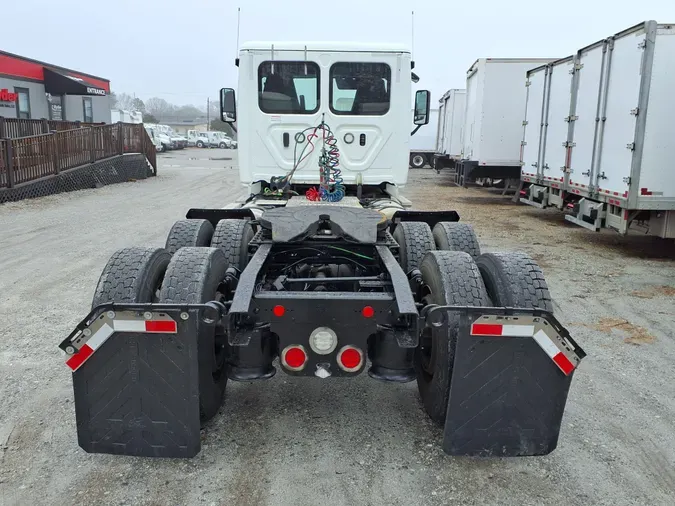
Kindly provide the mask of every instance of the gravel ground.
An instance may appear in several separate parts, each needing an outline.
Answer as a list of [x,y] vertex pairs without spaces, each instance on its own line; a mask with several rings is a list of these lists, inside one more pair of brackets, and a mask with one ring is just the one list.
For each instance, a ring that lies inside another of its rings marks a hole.
[[363,377],[337,381],[292,378],[279,374],[269,382],[229,384],[225,406],[204,432],[202,452],[193,460],[159,460],[86,454],[77,446],[70,376],[57,345],[88,310],[98,276],[110,255],[118,248],[131,245],[162,246],[170,226],[192,206],[222,206],[240,194],[232,151],[193,149],[161,156],[158,178],[0,206],[0,504],[259,505],[265,504],[400,505],[464,504],[491,505],[593,504],[614,505],[671,504],[675,489],[675,342],[675,250],[673,243],[635,234],[624,239],[609,233],[596,234],[565,223],[560,214],[512,204],[491,190],[453,188],[445,176],[426,169],[412,171],[406,194],[421,209],[452,208],[474,225],[485,251],[522,249],[537,258],[547,277],[558,316],[589,354],[574,377],[557,451],[546,457],[490,460],[448,457],[440,449],[441,431],[423,414],[414,383],[391,386]]

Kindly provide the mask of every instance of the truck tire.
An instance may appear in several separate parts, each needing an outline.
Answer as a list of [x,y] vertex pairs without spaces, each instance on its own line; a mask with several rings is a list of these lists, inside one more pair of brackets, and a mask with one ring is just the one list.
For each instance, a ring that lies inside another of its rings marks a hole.
[[485,253],[477,258],[476,262],[485,284],[489,296],[494,306],[520,308],[538,308],[549,311],[553,311],[552,299],[542,272],[537,263],[525,253],[515,252],[513,253]]
[[[415,354],[415,365],[419,393],[426,411],[432,420],[441,424],[445,421],[460,319],[460,315],[456,313],[448,313],[447,327],[434,327],[424,329],[420,338],[420,343]],[[427,294],[424,300],[426,304],[472,306],[489,306],[488,295],[479,271],[472,257],[465,252],[451,251],[432,251],[425,256],[421,266],[422,277]]]
[[158,301],[158,291],[171,257],[165,249],[141,248],[133,247],[119,250],[112,255],[101,274],[93,298],[92,309],[102,304],[111,302],[124,303],[149,303]]
[[225,142],[221,142],[219,145],[219,148],[223,149],[227,148],[227,146]]
[[480,257],[480,248],[478,240],[471,224],[452,222],[440,222],[433,228],[433,236],[438,250],[455,251],[462,251],[467,253],[474,258]]
[[212,224],[208,220],[197,219],[189,220],[181,220],[176,222],[171,229],[168,235],[165,248],[169,253],[173,254],[179,249],[183,247],[209,247],[214,231]]
[[407,274],[414,269],[419,268],[422,261],[426,253],[436,249],[433,235],[429,225],[423,222],[400,222],[393,233],[393,237],[399,245],[399,262],[405,273]]
[[[168,265],[160,293],[160,302],[170,304],[197,304],[218,299],[218,291],[229,265],[222,251],[214,248],[185,247],[176,252]],[[199,366],[200,418],[203,424],[215,415],[222,404],[227,380],[225,354],[226,334],[216,332],[217,328],[200,320],[197,323],[198,361]]]
[[219,221],[211,240],[211,247],[221,249],[227,258],[229,265],[243,271],[248,262],[248,246],[254,234],[249,221],[240,219],[226,219]]
[[410,166],[418,169],[424,167],[427,161],[424,155],[419,153],[411,153],[410,158]]

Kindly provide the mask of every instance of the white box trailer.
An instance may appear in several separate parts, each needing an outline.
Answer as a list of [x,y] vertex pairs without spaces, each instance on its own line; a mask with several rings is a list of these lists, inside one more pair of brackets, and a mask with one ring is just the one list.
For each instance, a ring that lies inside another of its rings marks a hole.
[[522,118],[526,103],[526,92],[523,85],[526,79],[526,72],[531,69],[553,61],[549,58],[479,58],[467,71],[466,111],[464,128],[462,160],[457,164],[456,182],[462,186],[477,179],[520,179],[520,150]]
[[433,163],[433,157],[435,152],[437,133],[440,115],[438,109],[430,109],[429,122],[427,125],[423,125],[410,137],[410,167],[415,168],[421,168],[428,164],[431,166]]
[[443,95],[439,101],[439,123],[436,142],[436,151],[433,166],[438,171],[447,167],[452,168],[457,160],[461,159],[462,149],[462,134],[464,126],[466,102],[466,89],[451,89]]
[[608,227],[625,235],[632,223],[648,223],[648,233],[662,237],[675,237],[675,118],[675,24],[660,24],[655,21],[647,21],[583,48],[574,55],[529,73],[528,99],[524,134],[522,180],[527,186],[522,201],[542,207],[552,205],[565,210],[567,220],[595,231]]

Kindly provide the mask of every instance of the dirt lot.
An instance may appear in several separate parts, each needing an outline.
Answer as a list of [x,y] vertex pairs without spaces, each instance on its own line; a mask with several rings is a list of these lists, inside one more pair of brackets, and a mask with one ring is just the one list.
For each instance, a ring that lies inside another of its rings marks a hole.
[[524,249],[544,267],[558,316],[588,353],[572,384],[558,449],[547,457],[485,460],[447,457],[440,448],[441,429],[426,420],[414,383],[396,386],[375,382],[364,375],[353,380],[325,381],[277,376],[269,382],[229,384],[225,406],[204,432],[203,449],[196,459],[170,461],[85,454],[77,445],[70,375],[57,345],[87,312],[99,273],[114,250],[129,245],[162,246],[171,224],[191,206],[221,206],[239,196],[235,160],[223,160],[233,152],[214,150],[191,150],[163,155],[158,178],[0,206],[0,505],[52,504],[233,505],[289,504],[374,505],[491,504],[670,505],[675,492],[675,246],[640,234],[624,238],[609,234],[596,234],[565,223],[559,214],[513,204],[486,189],[458,189],[429,169],[413,171],[406,194],[421,209],[454,208],[475,227],[485,251]]

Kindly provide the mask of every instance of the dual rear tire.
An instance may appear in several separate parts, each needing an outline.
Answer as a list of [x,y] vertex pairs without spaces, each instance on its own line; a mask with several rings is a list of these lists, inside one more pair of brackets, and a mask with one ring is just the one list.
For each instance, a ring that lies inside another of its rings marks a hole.
[[[109,302],[132,303],[198,304],[216,300],[229,300],[230,296],[224,283],[226,272],[230,266],[243,270],[248,260],[247,249],[253,232],[249,224],[241,220],[221,220],[215,230],[207,220],[181,220],[174,225],[167,240],[166,248],[126,248],[115,252],[101,274],[93,299],[93,307]],[[226,334],[222,327],[198,321],[197,326],[197,339],[199,374],[199,400],[200,420],[204,423],[214,416],[222,404],[227,380],[226,361]]]
[[[425,304],[486,307],[538,308],[552,312],[552,301],[542,271],[533,259],[523,253],[482,253],[472,225],[450,222],[442,222],[436,225],[432,231],[426,223],[402,222],[397,227],[393,235],[399,245],[399,260],[406,274],[417,267],[422,273],[422,288],[418,302]],[[443,424],[446,418],[449,394],[460,321],[459,313],[447,312],[447,326],[426,328],[423,332],[414,359],[418,389],[424,408],[434,421]]]

